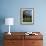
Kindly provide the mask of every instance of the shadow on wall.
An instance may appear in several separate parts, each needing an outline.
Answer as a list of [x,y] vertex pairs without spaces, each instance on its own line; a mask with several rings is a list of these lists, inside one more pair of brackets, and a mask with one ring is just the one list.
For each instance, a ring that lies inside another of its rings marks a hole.
[[2,31],[2,26],[5,22],[5,17],[4,16],[0,16],[0,46],[3,46],[3,38],[4,40],[3,35],[4,33]]

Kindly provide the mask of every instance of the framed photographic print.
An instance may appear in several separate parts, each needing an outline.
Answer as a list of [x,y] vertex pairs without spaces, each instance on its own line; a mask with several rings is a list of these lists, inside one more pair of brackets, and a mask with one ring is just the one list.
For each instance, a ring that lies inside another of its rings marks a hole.
[[21,8],[20,11],[20,20],[22,24],[33,24],[33,21],[34,17],[33,19],[34,12],[34,8]]

